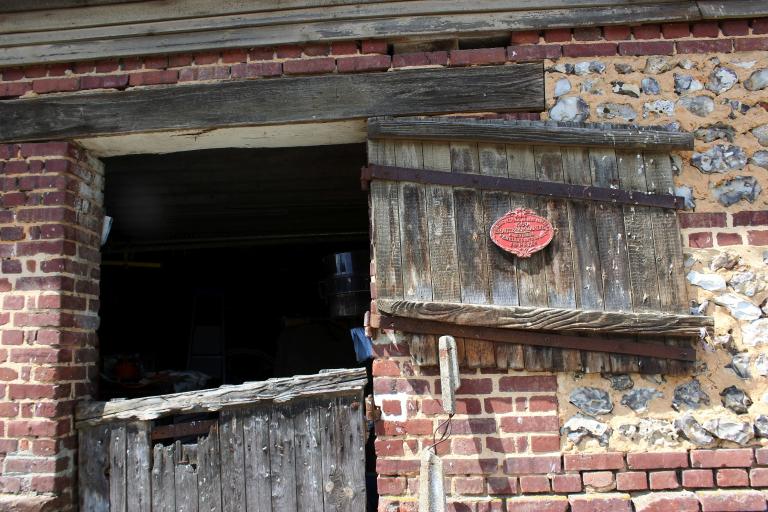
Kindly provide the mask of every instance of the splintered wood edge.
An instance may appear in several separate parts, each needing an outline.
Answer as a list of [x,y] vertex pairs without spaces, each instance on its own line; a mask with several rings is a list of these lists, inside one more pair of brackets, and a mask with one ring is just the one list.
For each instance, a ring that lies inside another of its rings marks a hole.
[[376,299],[376,305],[380,313],[395,316],[472,326],[522,330],[600,334],[628,334],[678,336],[680,337],[699,336],[702,328],[710,328],[714,326],[714,319],[708,316],[678,315],[659,313],[641,313],[529,307],[476,305],[442,302],[426,302],[384,299]]
[[628,149],[670,150],[675,149],[691,150],[695,147],[692,133],[671,131],[655,127],[628,125],[589,123],[560,123],[549,121],[479,120],[470,120],[459,118],[409,118],[380,118],[370,119],[368,125],[368,137],[374,139],[383,138],[463,141],[477,141],[495,143],[531,143],[548,145],[606,147]]
[[354,369],[334,370],[318,374],[274,379],[231,386],[222,386],[217,388],[131,399],[119,399],[106,402],[80,402],[76,409],[76,426],[80,428],[112,421],[147,421],[170,415],[182,413],[216,412],[225,407],[254,404],[262,402],[282,403],[302,398],[352,393],[361,391],[368,381],[365,367]]

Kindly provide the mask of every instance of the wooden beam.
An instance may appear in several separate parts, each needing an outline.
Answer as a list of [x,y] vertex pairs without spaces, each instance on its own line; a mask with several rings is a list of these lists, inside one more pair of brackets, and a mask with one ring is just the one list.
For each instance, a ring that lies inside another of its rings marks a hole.
[[583,123],[584,124],[530,121],[480,120],[413,118],[379,118],[370,120],[368,124],[368,135],[370,139],[385,138],[448,141],[460,141],[511,144],[520,143],[541,145],[606,147],[628,149],[649,149],[663,151],[678,149],[693,150],[694,140],[692,133],[678,132],[653,127],[630,125]]
[[114,93],[99,93],[17,100],[0,102],[0,141],[25,141],[91,137],[102,135],[190,129],[206,130],[225,127],[333,121],[388,115],[404,115],[457,112],[544,110],[543,64],[538,63],[502,66],[408,70],[381,73],[266,79],[146,88]]
[[4,13],[34,11],[56,9],[79,8],[95,6],[100,6],[141,2],[146,0],[6,0],[0,4],[0,13]]
[[214,389],[195,391],[125,400],[114,400],[107,402],[79,402],[76,411],[77,428],[120,420],[151,420],[164,416],[176,414],[187,414],[219,411],[224,407],[265,402],[281,403],[301,398],[359,392],[368,381],[365,368],[330,370],[319,374],[273,379],[233,386],[224,386]]
[[737,18],[760,17],[768,15],[768,3],[763,1],[747,0],[698,0],[697,5],[701,12],[704,19],[720,19]]
[[142,24],[115,25],[58,31],[20,33],[4,42],[0,48],[0,66],[17,66],[31,64],[195,51],[377,38],[396,39],[423,37],[450,37],[506,34],[510,31],[579,26],[592,26],[698,20],[702,17],[693,1],[679,2],[659,1],[652,3],[637,2],[584,7],[580,4],[548,9],[522,10],[509,7],[510,1],[481,0],[469,3],[458,0],[413,0],[402,2],[378,2],[352,8],[345,6],[243,14],[226,17],[206,17]]
[[555,348],[580,350],[660,358],[690,361],[696,361],[696,350],[691,347],[670,346],[657,343],[637,342],[632,339],[613,337],[601,337],[555,334],[507,329],[461,325],[409,318],[384,316],[376,319],[378,328],[389,329],[412,334],[450,335],[467,339]]
[[377,299],[376,304],[379,312],[386,315],[425,320],[461,325],[532,331],[599,334],[605,335],[616,334],[628,334],[683,337],[698,336],[702,328],[710,328],[714,326],[713,317],[686,315],[676,315],[660,313],[642,313],[581,310],[535,307],[473,305],[442,302],[425,302],[383,299]]

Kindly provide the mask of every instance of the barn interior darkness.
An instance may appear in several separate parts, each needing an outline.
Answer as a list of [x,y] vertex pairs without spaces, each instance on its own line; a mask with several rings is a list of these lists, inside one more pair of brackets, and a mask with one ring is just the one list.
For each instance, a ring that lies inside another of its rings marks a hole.
[[100,398],[144,396],[284,376],[314,373],[324,368],[359,367],[350,330],[361,325],[368,294],[368,197],[360,188],[360,169],[366,161],[364,144],[291,148],[209,150],[159,155],[132,155],[105,159],[105,213],[113,219],[107,242],[102,248],[100,352],[101,358]]

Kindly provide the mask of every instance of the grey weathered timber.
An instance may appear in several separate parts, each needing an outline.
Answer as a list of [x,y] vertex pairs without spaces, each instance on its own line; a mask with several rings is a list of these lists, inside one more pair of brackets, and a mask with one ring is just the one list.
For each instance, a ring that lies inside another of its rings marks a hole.
[[82,429],[78,433],[78,476],[80,512],[109,512],[109,501],[110,497],[108,477],[104,470],[110,463],[110,453],[111,425],[101,425]]
[[152,508],[153,512],[176,512],[175,475],[175,461],[174,446],[170,446],[166,447],[161,444],[155,444],[153,450],[153,464],[151,476],[152,488]]
[[269,430],[270,452],[270,473],[272,509],[276,511],[291,510],[297,510],[297,483],[294,438],[295,434],[293,412],[291,405],[282,405],[272,409]]
[[[426,185],[426,213],[429,231],[428,235],[429,251],[432,277],[432,291],[434,300],[447,301],[460,301],[460,290],[459,281],[455,278],[458,269],[456,241],[455,212],[452,189],[446,186],[432,185]],[[424,165],[425,169],[443,172],[451,172],[450,144],[446,142],[435,142],[425,141],[422,145]]]
[[188,19],[141,23],[115,24],[111,26],[86,27],[30,34],[17,33],[19,46],[8,46],[0,51],[0,66],[73,60],[73,56],[83,59],[197,51],[215,48],[234,48],[338,40],[355,40],[369,38],[398,38],[465,34],[469,36],[516,30],[526,30],[584,25],[627,24],[694,20],[702,17],[694,1],[676,2],[657,1],[652,3],[622,1],[620,5],[593,2],[561,3],[554,8],[520,9],[521,4],[514,0],[483,1],[468,3],[457,0],[424,0],[392,3],[385,1],[351,8],[342,6],[267,12],[246,12],[234,15],[192,17]]
[[628,125],[584,123],[565,123],[505,120],[472,120],[443,118],[439,119],[421,118],[380,118],[370,120],[368,124],[368,138],[413,139],[444,141],[458,141],[509,144],[527,143],[541,145],[592,147],[604,147],[628,149],[639,149],[650,148],[656,151],[676,149],[693,149],[693,137],[692,133],[672,131],[651,127]]
[[220,448],[219,427],[215,422],[205,437],[198,438],[198,475],[199,497],[199,512],[219,512],[223,510],[222,499],[222,472],[221,464],[222,460]]
[[294,412],[294,438],[296,498],[297,510],[320,510],[323,504],[322,451],[319,420],[320,410],[320,402],[316,400],[299,401],[292,404]]
[[243,430],[245,461],[245,480],[250,483],[246,486],[246,496],[247,510],[254,512],[269,512],[273,510],[271,504],[271,480],[269,426],[270,422],[270,408],[265,405],[248,408],[244,414]]
[[[199,498],[199,493],[197,469],[191,464],[187,462],[181,462],[176,464],[175,471],[175,478],[176,512],[198,512]],[[178,458],[179,445],[177,444],[176,449]]]
[[[454,192],[454,201],[456,224],[456,237],[458,261],[458,273],[462,302],[484,304],[489,302],[486,235],[483,231],[484,226],[481,199],[481,192],[473,188],[463,187],[455,187]],[[480,174],[477,144],[460,144],[450,144],[452,173]]]
[[467,325],[523,330],[555,331],[569,333],[640,334],[647,335],[696,336],[702,327],[712,327],[714,323],[711,317],[691,315],[680,315],[660,313],[640,313],[580,310],[576,309],[538,308],[533,307],[478,305],[437,302],[430,303],[398,300],[377,299],[376,303],[380,312],[387,315]]
[[126,426],[124,425],[114,425],[110,433],[109,458],[109,494],[110,512],[127,512],[126,487],[127,480],[126,465],[126,445],[127,441]]
[[339,512],[353,512],[365,509],[365,491],[363,481],[355,476],[364,474],[363,418],[361,405],[362,395],[331,398],[321,402],[319,420],[322,449],[322,470],[324,485],[324,505],[326,511]]
[[76,413],[78,427],[120,420],[149,420],[168,415],[218,411],[227,406],[243,405],[264,402],[280,403],[299,398],[330,394],[340,394],[358,389],[368,381],[364,368],[333,370],[318,374],[274,379],[212,389],[133,399],[104,402],[82,402],[78,405]]
[[219,433],[221,466],[221,489],[222,511],[227,512],[236,512],[246,509],[245,461],[243,429],[244,418],[241,409],[225,409],[220,414],[220,429]]
[[126,425],[126,499],[128,512],[151,512],[150,458],[151,454],[150,443],[149,422],[133,422]]
[[0,113],[6,121],[0,127],[0,141],[46,140],[169,130],[199,129],[352,119],[372,116],[487,111],[540,110],[544,108],[543,65],[531,63],[505,66],[441,69],[407,70],[387,73],[337,74],[320,76],[225,82],[137,89],[116,93],[98,93],[8,101],[0,103]]
[[[404,298],[412,297],[416,300],[429,300],[433,297],[431,274],[428,229],[426,207],[425,186],[418,184],[403,182],[399,185],[399,206],[401,245],[401,262],[403,269],[403,288]],[[423,155],[421,143],[412,141],[396,141],[394,151],[396,165],[417,168],[423,168]]]
[[58,9],[68,9],[81,7],[123,4],[145,1],[143,0],[20,0],[7,0],[0,5],[0,13],[4,13]]

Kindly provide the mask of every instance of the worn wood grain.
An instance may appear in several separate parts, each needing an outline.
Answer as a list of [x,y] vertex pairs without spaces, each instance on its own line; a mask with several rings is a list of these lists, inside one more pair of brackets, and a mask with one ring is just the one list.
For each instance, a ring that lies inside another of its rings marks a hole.
[[[398,207],[401,241],[401,268],[403,283],[403,295],[405,299],[412,298],[418,300],[431,300],[433,296],[430,259],[428,227],[426,205],[426,190],[424,185],[402,182],[399,185],[399,203]],[[394,141],[395,151],[395,162],[397,166],[412,168],[423,168],[423,155],[421,143],[417,141]]]
[[150,470],[151,466],[150,427],[149,422],[133,422],[126,425],[126,495],[127,511],[132,512],[151,512],[151,495]]
[[[487,243],[488,267],[491,303],[499,305],[515,305],[519,304],[517,284],[516,265],[515,257],[491,243]],[[508,177],[508,168],[506,147],[501,145],[478,144],[480,174],[484,175]],[[489,233],[494,222],[509,211],[511,206],[509,194],[504,192],[484,191],[482,195],[484,219],[483,228],[484,233]]]
[[496,351],[493,343],[489,341],[477,339],[465,338],[464,342],[465,346],[466,366],[470,368],[490,368],[496,366]]
[[[67,34],[37,37],[51,42],[6,47],[0,55],[0,65],[7,66],[34,63],[71,61],[75,55],[83,59],[200,51],[212,48],[240,48],[338,40],[355,40],[386,37],[393,38],[464,34],[469,35],[573,26],[576,19],[594,26],[621,23],[687,21],[700,18],[701,14],[692,2],[677,4],[664,3],[613,6],[607,9],[570,8],[525,10],[493,9],[494,2],[486,3],[486,9],[480,10],[472,3],[469,12],[452,12],[439,7],[442,2],[433,0],[425,2],[381,2],[372,6],[379,13],[371,13],[356,6],[357,16],[331,9],[311,9],[303,16],[288,17],[279,13],[260,13],[194,18],[180,22],[141,23],[125,27],[106,27],[102,30],[74,29]],[[458,1],[445,2],[455,9]],[[110,30],[123,33],[115,37],[111,35]],[[418,8],[427,11],[419,14]],[[415,10],[408,5],[418,6]]]
[[110,512],[127,512],[127,500],[126,496],[127,478],[126,458],[127,442],[127,433],[125,424],[114,425],[110,433],[109,458],[109,494]]
[[270,468],[272,509],[276,511],[289,510],[297,510],[296,466],[295,462],[294,429],[294,422],[292,405],[286,404],[272,409],[269,429],[270,451]]
[[199,512],[219,512],[223,510],[222,501],[222,475],[219,430],[218,423],[215,423],[210,429],[207,435],[198,439],[198,466]]
[[520,64],[516,65],[445,69],[405,70],[391,73],[337,74],[320,76],[225,82],[137,89],[114,93],[95,93],[5,101],[0,106],[0,113],[7,121],[0,126],[0,141],[45,140],[154,131],[323,121],[418,113],[424,114],[453,112],[539,109],[543,107],[543,73],[541,64]]
[[250,404],[261,402],[283,402],[288,400],[325,394],[343,393],[363,387],[367,381],[365,369],[357,368],[346,370],[330,370],[321,374],[272,379],[266,381],[246,383],[241,385],[227,386],[212,389],[133,399],[104,402],[82,402],[78,404],[76,415],[79,426],[123,419],[149,420],[167,415],[185,413],[212,412],[218,411],[227,406]]
[[295,472],[296,484],[296,496],[297,510],[324,510],[322,459],[322,453],[319,418],[320,412],[320,403],[316,400],[300,401],[291,404],[295,412],[293,419],[294,425]]
[[247,511],[256,512],[272,512],[271,468],[270,464],[271,456],[271,445],[269,437],[269,429],[271,413],[271,408],[267,406],[248,407],[244,412],[243,428],[245,463],[245,478],[248,483],[246,490]]
[[387,315],[467,325],[522,330],[554,331],[572,333],[633,334],[651,335],[684,336],[696,335],[701,327],[712,327],[713,321],[712,317],[658,313],[645,313],[598,311],[589,311],[574,309],[542,308],[507,306],[478,305],[438,302],[431,303],[377,299],[378,310]]
[[175,463],[174,446],[164,446],[161,444],[155,444],[153,448],[153,465],[151,473],[152,499],[152,512],[176,512],[175,475]]
[[341,512],[351,512],[365,509],[365,480],[364,425],[362,407],[362,394],[341,396],[325,402],[320,414],[320,424],[323,455],[323,473],[325,494],[324,501],[326,511]]
[[111,425],[100,425],[93,427],[80,429],[78,433],[78,481],[80,512],[109,512],[109,506],[110,492],[109,487],[110,455]]
[[556,123],[507,120],[475,120],[443,118],[381,118],[368,123],[368,138],[403,138],[407,139],[416,138],[425,140],[462,142],[479,142],[505,144],[517,144],[524,143],[542,145],[619,148],[624,149],[650,149],[656,151],[693,148],[693,135],[686,132],[675,132],[645,127],[628,125],[607,127],[599,124]]
[[524,346],[516,344],[495,343],[496,353],[496,364],[498,368],[503,369],[521,370],[525,368],[524,353]]
[[[489,295],[487,257],[487,235],[483,231],[484,221],[483,217],[481,192],[471,188],[454,187],[454,196],[456,223],[456,233],[461,299],[463,303],[484,304],[489,303]],[[463,173],[480,174],[477,144],[451,144],[451,165],[453,173]]]
[[221,473],[221,491],[222,511],[227,512],[236,512],[246,509],[246,503],[245,461],[243,427],[244,418],[242,409],[225,409],[220,414],[219,422],[220,428],[220,433],[219,437],[220,445]]
[[437,337],[432,334],[408,334],[406,339],[409,346],[412,358],[417,365],[429,366],[438,364],[438,356]]
[[[199,493],[197,473],[196,467],[189,463],[182,462],[176,464],[175,471],[176,512],[198,512]],[[176,456],[178,457],[179,446],[177,443],[176,448]]]
[[[376,267],[375,281],[378,296],[389,298],[403,298],[402,260],[399,205],[399,188],[398,183],[378,180],[371,183],[370,192],[373,250]],[[390,142],[369,143],[369,162],[384,164],[394,164],[395,160],[394,149],[394,143]],[[374,154],[372,149],[374,143],[378,151]]]
[[[458,272],[455,215],[452,187],[435,185],[426,185],[426,213],[428,225],[429,256],[431,269],[433,299],[443,301],[460,301],[460,284],[457,278]],[[446,142],[434,142],[424,141],[422,145],[424,168],[436,171],[451,172],[451,162],[450,145]]]

